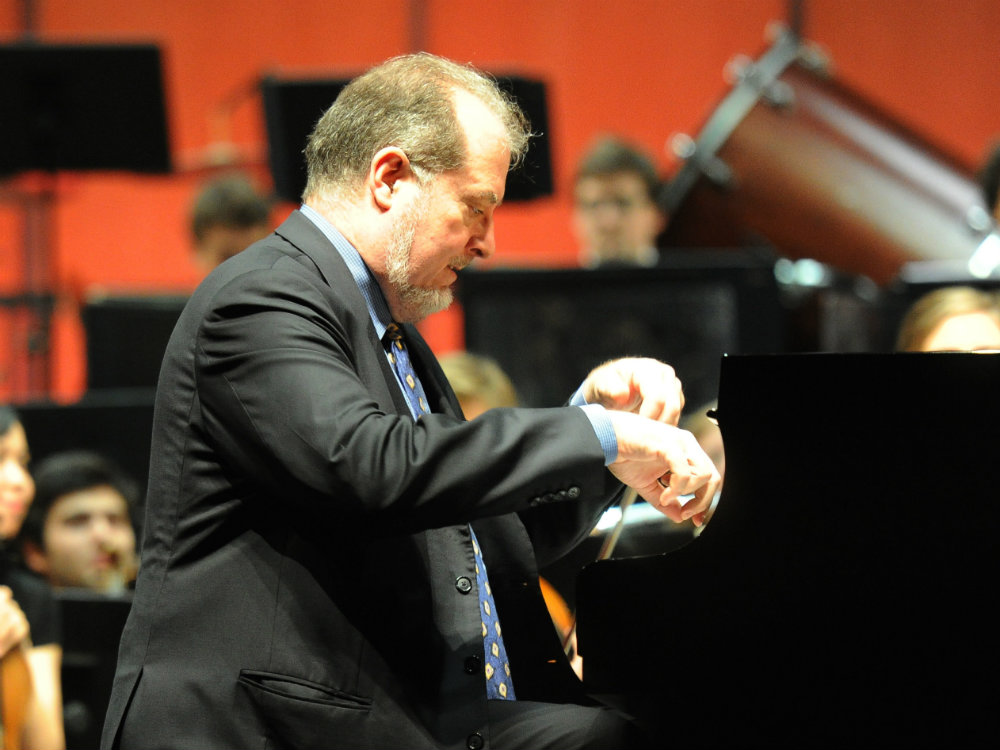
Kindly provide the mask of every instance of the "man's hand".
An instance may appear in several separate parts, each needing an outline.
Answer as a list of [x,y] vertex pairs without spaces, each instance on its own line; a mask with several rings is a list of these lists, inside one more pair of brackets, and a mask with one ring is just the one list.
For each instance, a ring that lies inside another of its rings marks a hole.
[[593,370],[584,381],[582,393],[587,402],[599,404],[610,410],[631,412],[665,424],[677,425],[684,405],[684,398],[681,384],[671,367],[655,359],[643,358],[623,358],[606,363]]
[[[635,489],[643,499],[675,522],[691,519],[696,526],[701,526],[722,481],[718,471],[690,432],[627,412],[609,411],[618,443],[618,459],[607,468],[623,483]],[[681,495],[695,495],[682,506]]]
[[0,586],[0,656],[4,655],[13,648],[28,638],[30,630],[27,620],[20,607],[12,596],[11,590],[5,586]]

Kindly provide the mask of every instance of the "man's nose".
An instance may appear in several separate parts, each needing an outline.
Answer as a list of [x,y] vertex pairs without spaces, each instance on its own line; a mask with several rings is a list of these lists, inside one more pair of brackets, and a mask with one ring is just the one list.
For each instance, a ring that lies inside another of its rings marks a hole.
[[470,241],[469,249],[478,257],[484,259],[488,259],[495,253],[495,243],[494,224],[491,218],[486,220],[483,229],[474,236]]
[[100,542],[104,542],[110,539],[112,535],[112,524],[109,519],[103,518],[96,518],[91,520],[90,527],[91,534],[93,538]]

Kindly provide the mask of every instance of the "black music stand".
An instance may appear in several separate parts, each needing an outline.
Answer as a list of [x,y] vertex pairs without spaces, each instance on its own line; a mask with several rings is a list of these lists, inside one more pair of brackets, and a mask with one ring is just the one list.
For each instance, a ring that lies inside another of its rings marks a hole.
[[[0,98],[4,110],[0,122],[0,178],[34,170],[50,174],[60,171],[123,170],[146,173],[169,173],[171,168],[160,51],[152,44],[46,44],[29,41],[0,45]],[[14,192],[25,216],[26,231],[24,298],[32,319],[31,344],[25,355],[31,376],[25,393],[33,396],[47,393],[49,386],[48,347],[50,308],[33,302],[44,298],[50,284],[51,214],[56,196],[54,182],[45,179],[41,188]]]
[[67,746],[72,748],[98,747],[116,667],[119,642],[131,605],[131,592],[121,596],[109,596],[84,590],[66,589],[56,593],[62,623],[63,637],[63,652],[61,672],[64,718]]
[[[39,461],[55,453],[84,448],[97,452],[111,459],[144,490],[148,476],[155,393],[153,388],[119,388],[90,391],[74,403],[66,404],[47,401],[37,401],[15,404],[22,424],[30,438],[33,461]],[[141,522],[142,513],[140,508],[134,515]]]
[[187,295],[165,294],[142,295],[104,295],[87,300],[81,312],[87,343],[87,386],[89,391],[102,389],[139,388],[155,389],[164,353],[171,334],[188,299]]
[[169,173],[170,162],[160,50],[152,44],[45,44],[26,42],[0,45],[0,99],[4,104],[4,117],[0,119],[0,176],[31,170],[123,170],[152,173]]
[[512,379],[524,406],[547,407],[563,404],[592,368],[604,361],[626,355],[655,357],[672,364],[683,382],[687,402],[693,408],[717,398],[719,357],[725,353],[763,353],[784,351],[784,334],[778,289],[771,262],[749,253],[705,251],[686,255],[676,254],[656,268],[610,268],[550,270],[500,270],[462,272],[457,291],[464,310],[466,349],[495,359]]
[[[295,79],[267,76],[260,82],[268,141],[269,163],[276,194],[282,200],[296,202],[300,200],[306,181],[305,162],[303,152],[309,135],[320,117],[335,100],[351,78],[317,78]],[[533,132],[540,134],[533,138],[524,163],[508,176],[505,201],[522,201],[553,194],[553,182],[545,83],[517,76],[499,76],[496,82],[520,104],[530,120]]]

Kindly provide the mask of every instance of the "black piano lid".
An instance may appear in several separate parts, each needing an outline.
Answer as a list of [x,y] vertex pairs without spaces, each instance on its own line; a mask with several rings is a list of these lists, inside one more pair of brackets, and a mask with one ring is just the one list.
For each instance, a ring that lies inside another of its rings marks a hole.
[[716,516],[697,540],[670,555],[595,563],[584,570],[577,583],[579,641],[587,690],[641,716],[677,746],[834,745],[880,743],[911,746],[992,744],[1000,734],[1000,650],[997,645],[1000,604],[1000,509],[996,487],[1000,449],[1000,354],[827,354],[723,357],[718,412],[726,449],[727,475]]

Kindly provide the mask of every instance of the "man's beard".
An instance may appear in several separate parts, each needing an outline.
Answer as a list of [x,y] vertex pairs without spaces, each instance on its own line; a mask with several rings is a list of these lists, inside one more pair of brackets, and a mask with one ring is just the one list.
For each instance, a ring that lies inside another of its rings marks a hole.
[[450,288],[440,289],[430,289],[417,287],[410,282],[410,258],[417,227],[423,220],[427,203],[426,195],[418,200],[410,210],[397,221],[391,233],[386,251],[386,278],[396,298],[398,309],[392,311],[399,322],[417,322],[436,312],[446,309],[453,300],[453,293]]

